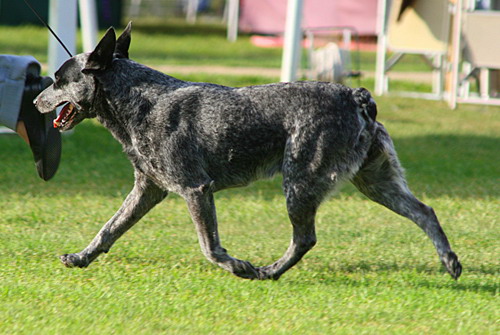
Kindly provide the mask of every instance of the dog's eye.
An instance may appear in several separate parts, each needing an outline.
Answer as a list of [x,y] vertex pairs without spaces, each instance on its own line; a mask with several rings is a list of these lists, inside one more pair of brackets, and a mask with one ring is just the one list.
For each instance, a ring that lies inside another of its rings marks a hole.
[[55,79],[53,84],[54,88],[57,87],[58,84],[60,80],[60,76],[56,73],[54,76],[54,80]]

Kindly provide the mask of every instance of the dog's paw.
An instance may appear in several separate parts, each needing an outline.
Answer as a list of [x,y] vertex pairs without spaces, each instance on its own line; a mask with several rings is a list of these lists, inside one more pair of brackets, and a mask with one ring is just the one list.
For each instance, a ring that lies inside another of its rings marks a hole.
[[267,265],[269,266],[265,266],[257,268],[258,273],[258,279],[261,280],[277,280],[281,277],[282,273],[277,273],[274,265]]
[[82,268],[87,266],[88,264],[86,257],[81,257],[80,255],[76,254],[65,254],[61,256],[59,256],[59,257],[61,261],[65,266],[70,268],[74,267],[78,267]]
[[442,262],[445,267],[451,276],[456,280],[459,278],[462,272],[462,266],[458,259],[458,258],[454,252],[450,252],[445,256],[443,257]]
[[231,270],[232,273],[241,278],[254,280],[252,279],[260,279],[259,274],[256,268],[250,262],[246,261],[237,261],[233,266]]

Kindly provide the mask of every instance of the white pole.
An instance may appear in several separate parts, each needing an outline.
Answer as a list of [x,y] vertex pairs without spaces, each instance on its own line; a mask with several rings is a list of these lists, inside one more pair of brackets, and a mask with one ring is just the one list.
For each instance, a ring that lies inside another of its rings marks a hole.
[[[75,54],[76,48],[77,5],[76,0],[50,0],[49,7],[49,24],[73,55]],[[48,31],[49,37],[48,61],[49,65],[48,73],[52,76],[55,72],[69,57],[69,56],[64,49],[54,37]]]
[[142,0],[131,0],[131,2],[129,8],[129,16],[132,17],[136,17],[138,16],[140,12],[140,8],[142,3]]
[[188,2],[186,12],[186,21],[191,24],[195,24],[196,23],[198,7],[199,7],[199,0],[188,0]]
[[451,80],[449,96],[448,102],[450,107],[454,110],[457,106],[457,102],[459,73],[459,66],[461,47],[461,30],[462,20],[463,2],[462,0],[458,0],[455,5],[455,11],[453,19],[452,54],[452,59]]
[[82,31],[83,41],[83,51],[88,52],[93,50],[97,44],[97,16],[96,5],[95,0],[78,0],[79,4],[80,15],[80,19]]
[[391,4],[389,0],[379,0],[377,10],[377,47],[376,64],[375,91],[375,95],[382,95],[386,90],[386,79],[385,68],[387,44],[387,26],[388,12],[391,8]]
[[287,82],[294,81],[296,78],[298,65],[300,58],[300,42],[302,38],[301,33],[301,22],[302,16],[303,0],[288,0],[287,9],[287,14],[284,41],[284,46],[282,59],[281,76],[281,82]]
[[231,42],[235,42],[237,39],[238,34],[239,12],[239,0],[229,0],[228,5],[228,9],[227,32],[227,39]]

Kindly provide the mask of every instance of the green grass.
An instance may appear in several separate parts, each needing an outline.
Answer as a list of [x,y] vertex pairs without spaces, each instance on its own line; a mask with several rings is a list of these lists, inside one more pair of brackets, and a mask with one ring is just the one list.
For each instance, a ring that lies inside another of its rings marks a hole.
[[[130,52],[132,58],[139,62],[151,65],[165,64],[176,65],[210,65],[243,66],[280,67],[281,57],[281,49],[275,48],[259,48],[251,44],[248,36],[243,35],[234,43],[228,42],[225,37],[225,32],[222,26],[204,25],[200,26],[178,25],[159,25],[134,24]],[[47,47],[48,33],[46,29],[34,26],[16,27],[0,26],[0,52],[6,54],[31,54],[41,62],[47,62]],[[81,53],[81,34],[77,35],[77,48]],[[104,31],[99,33],[102,37]],[[122,32],[118,29],[118,33]]]
[[[500,108],[465,105],[452,112],[444,103],[410,99],[377,97],[380,118],[392,135],[410,184],[416,195],[435,209],[448,236],[464,267],[463,276],[456,282],[445,273],[428,238],[412,223],[367,200],[350,185],[322,205],[317,217],[318,245],[278,281],[247,281],[234,277],[206,261],[200,251],[195,232],[183,200],[175,195],[170,196],[116,243],[110,252],[85,269],[66,269],[58,262],[57,255],[81,250],[114,213],[133,185],[133,172],[120,146],[105,129],[94,121],[84,121],[73,133],[63,136],[63,156],[59,172],[51,182],[43,182],[36,175],[29,149],[15,134],[0,137],[0,334],[426,334],[494,334],[500,332],[500,269],[499,186]],[[263,266],[277,259],[287,247],[291,231],[280,186],[280,176],[216,194],[222,241],[231,254]],[[243,38],[240,47],[247,50],[234,55],[209,50],[225,45],[220,31],[212,27],[216,47],[194,29],[190,31],[169,27],[156,35],[145,25],[134,37],[132,54],[137,53],[141,62],[154,53],[150,64],[196,63],[200,53],[208,52],[201,61],[235,65],[271,66],[280,60],[277,51],[254,48]],[[45,62],[46,31],[31,27],[0,27],[0,53],[29,53]],[[265,83],[270,79],[258,76],[230,76],[199,74],[177,76],[187,80],[207,81],[236,86]],[[171,56],[163,62],[162,55],[177,38]],[[147,49],[163,40],[164,49],[149,53]],[[360,85],[372,87],[373,80],[363,79]],[[403,89],[412,84],[402,82]]]
[[[319,243],[301,262],[276,282],[247,281],[239,279],[208,263],[199,250],[195,232],[182,199],[174,195],[159,205],[113,247],[110,253],[101,257],[87,269],[66,269],[58,262],[57,255],[81,250],[119,206],[133,183],[132,170],[121,149],[105,129],[92,121],[86,121],[71,134],[64,136],[64,152],[60,170],[52,181],[45,183],[36,178],[28,147],[16,136],[1,136],[0,216],[0,334],[68,334],[84,332],[90,334],[116,333],[131,334],[218,334],[231,333],[254,334],[381,334],[491,334],[499,332],[499,219],[498,156],[500,119],[497,108],[466,106],[452,112],[442,103],[396,98],[379,98],[379,115],[393,136],[411,186],[417,195],[434,207],[464,267],[464,274],[456,283],[442,269],[430,242],[414,224],[365,199],[350,186],[322,206],[317,219]],[[288,244],[290,230],[278,177],[243,188],[219,192],[216,198],[223,242],[231,254],[263,266],[279,257]]]

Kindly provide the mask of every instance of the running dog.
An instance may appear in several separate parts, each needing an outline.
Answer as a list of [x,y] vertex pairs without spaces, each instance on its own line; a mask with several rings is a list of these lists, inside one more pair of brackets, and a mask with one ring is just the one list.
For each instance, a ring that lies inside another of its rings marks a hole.
[[[338,84],[319,82],[294,82],[235,88],[206,83],[186,82],[161,73],[130,60],[128,56],[131,28],[130,23],[117,40],[113,28],[109,29],[92,52],[77,55],[65,62],[55,74],[55,82],[37,97],[35,104],[42,113],[48,113],[58,106],[65,105],[53,125],[63,131],[69,130],[86,118],[97,118],[122,145],[135,170],[135,185],[115,215],[107,222],[89,245],[81,252],[60,256],[61,261],[68,267],[86,267],[102,253],[108,251],[114,242],[171,192],[175,192],[184,198],[197,231],[202,252],[208,260],[242,278],[255,279],[277,279],[300,260],[316,243],[315,214],[322,200],[343,181],[350,181],[370,199],[415,222],[431,239],[444,266],[453,278],[458,279],[462,268],[445,235],[432,208],[417,200],[408,188],[391,139],[383,125],[376,121],[376,104],[364,88],[352,89]],[[245,185],[261,177],[268,177],[279,172],[283,174],[283,187],[289,216],[293,229],[291,243],[283,256],[271,265],[257,267],[248,262],[231,257],[220,244],[213,193],[220,190]]]

